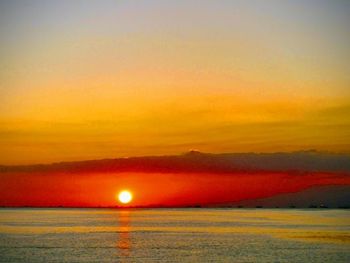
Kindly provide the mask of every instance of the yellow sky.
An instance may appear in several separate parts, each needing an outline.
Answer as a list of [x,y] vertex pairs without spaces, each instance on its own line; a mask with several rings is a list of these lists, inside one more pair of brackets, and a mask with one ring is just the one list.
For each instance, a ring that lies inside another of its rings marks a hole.
[[313,6],[311,1],[292,1],[263,3],[259,1],[155,1],[127,1],[77,2],[64,1],[56,3],[35,0],[31,6],[15,1],[1,4],[0,34],[3,41],[0,52],[0,164],[42,163],[66,160],[77,160],[127,156],[180,153],[193,149],[209,152],[283,151],[310,149],[350,152],[350,81],[348,72],[350,60],[348,18],[349,5],[340,0]]

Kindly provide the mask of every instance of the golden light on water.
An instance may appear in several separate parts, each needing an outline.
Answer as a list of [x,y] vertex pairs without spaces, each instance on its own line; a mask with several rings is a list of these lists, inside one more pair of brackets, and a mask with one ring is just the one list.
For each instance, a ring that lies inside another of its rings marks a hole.
[[119,191],[118,198],[119,202],[121,202],[123,204],[127,204],[131,202],[133,198],[132,193],[130,191],[124,190],[120,192]]

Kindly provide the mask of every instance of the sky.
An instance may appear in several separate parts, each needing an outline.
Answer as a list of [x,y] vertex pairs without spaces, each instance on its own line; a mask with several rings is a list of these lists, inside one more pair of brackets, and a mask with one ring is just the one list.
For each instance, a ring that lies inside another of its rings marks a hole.
[[323,1],[302,0],[288,1],[206,1],[45,1],[41,0],[25,1],[0,1],[0,164],[15,165],[132,156],[177,154],[194,149],[205,152],[273,152],[312,149],[321,151],[350,152],[350,26],[350,2],[345,0]]

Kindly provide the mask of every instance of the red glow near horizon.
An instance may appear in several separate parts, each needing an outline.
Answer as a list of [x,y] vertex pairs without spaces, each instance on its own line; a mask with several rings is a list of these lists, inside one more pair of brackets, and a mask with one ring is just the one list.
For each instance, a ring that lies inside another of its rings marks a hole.
[[83,207],[118,206],[115,196],[122,188],[132,189],[133,195],[138,196],[130,204],[130,206],[182,206],[198,204],[204,205],[209,204],[231,202],[247,199],[252,199],[276,195],[281,193],[296,192],[317,185],[335,185],[350,184],[350,177],[343,175],[328,173],[311,173],[300,175],[283,172],[257,173],[211,174],[188,174],[184,173],[178,174],[158,173],[116,173],[95,174],[39,173],[9,173],[1,174],[0,201],[0,206],[56,206]]

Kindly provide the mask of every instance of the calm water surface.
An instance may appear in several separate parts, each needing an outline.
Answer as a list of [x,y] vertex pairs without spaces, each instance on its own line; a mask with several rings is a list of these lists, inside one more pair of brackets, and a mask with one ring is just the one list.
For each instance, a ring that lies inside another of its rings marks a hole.
[[0,262],[7,262],[350,262],[350,210],[335,210],[259,209],[132,209],[128,210],[106,209],[0,209]]

